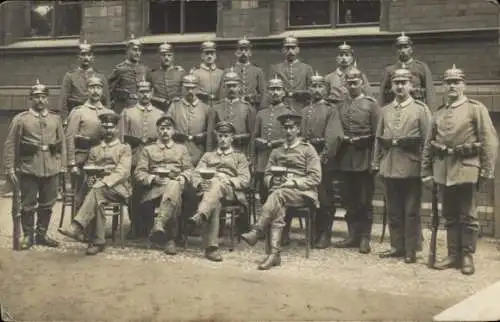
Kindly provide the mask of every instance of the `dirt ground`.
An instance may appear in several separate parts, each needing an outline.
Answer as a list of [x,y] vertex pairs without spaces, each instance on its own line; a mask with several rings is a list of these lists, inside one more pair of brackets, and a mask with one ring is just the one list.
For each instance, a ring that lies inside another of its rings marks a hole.
[[[381,244],[377,241],[372,242],[373,254],[362,255],[354,251],[331,249],[313,251],[310,259],[304,259],[304,249],[300,242],[304,235],[298,229],[291,235],[295,242],[283,252],[283,266],[264,272],[256,270],[257,261],[264,255],[262,242],[253,249],[241,243],[234,252],[227,251],[226,244],[222,246],[224,261],[220,263],[210,262],[203,258],[198,239],[191,240],[188,249],[173,257],[168,257],[157,250],[146,250],[141,242],[126,248],[110,247],[102,254],[92,257],[83,255],[85,246],[67,240],[56,233],[57,215],[51,226],[52,235],[64,243],[60,249],[35,248],[25,252],[10,251],[10,218],[7,211],[11,200],[0,198],[0,209],[4,215],[0,217],[0,302],[17,321],[208,321],[319,320],[324,321],[347,320],[392,320],[431,321],[433,316],[477,291],[500,279],[499,257],[494,240],[481,239],[476,260],[478,273],[467,278],[455,270],[441,271],[428,270],[425,266],[426,252],[422,253],[416,265],[407,265],[397,260],[381,260],[375,253],[388,248],[387,242]],[[336,226],[335,240],[345,231],[345,224],[341,223]],[[444,233],[439,236],[440,254],[444,253],[443,245]],[[380,227],[376,226],[374,236],[380,235]],[[424,231],[427,241],[429,231]]]

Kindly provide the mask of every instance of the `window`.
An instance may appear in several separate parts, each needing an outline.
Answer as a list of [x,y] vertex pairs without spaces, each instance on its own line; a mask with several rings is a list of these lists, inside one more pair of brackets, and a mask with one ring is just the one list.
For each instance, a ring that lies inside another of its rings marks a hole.
[[82,1],[32,1],[30,4],[30,24],[27,32],[27,36],[32,37],[51,37],[72,36],[76,36],[80,35],[82,22]]
[[150,2],[149,15],[149,26],[151,34],[176,33],[192,33],[215,32],[217,25],[217,0],[153,0]]
[[364,24],[378,24],[380,15],[380,0],[290,0],[288,4],[288,26],[291,28],[312,28],[338,26],[344,26]]

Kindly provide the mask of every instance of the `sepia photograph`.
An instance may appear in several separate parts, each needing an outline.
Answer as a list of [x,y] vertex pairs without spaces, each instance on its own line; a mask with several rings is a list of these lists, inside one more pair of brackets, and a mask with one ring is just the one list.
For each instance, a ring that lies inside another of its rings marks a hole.
[[499,321],[500,317],[500,162],[500,0],[14,0],[0,3],[0,321],[184,321],[201,322],[244,321]]

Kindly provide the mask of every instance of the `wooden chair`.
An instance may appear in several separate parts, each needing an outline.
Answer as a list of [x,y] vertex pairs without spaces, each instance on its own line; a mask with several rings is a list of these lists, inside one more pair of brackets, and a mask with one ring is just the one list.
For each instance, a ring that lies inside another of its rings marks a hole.
[[67,206],[70,207],[70,215],[72,220],[76,214],[76,192],[75,181],[74,176],[71,176],[71,188],[67,190],[66,183],[67,178],[65,174],[62,178],[61,184],[63,188],[62,198],[61,213],[59,224],[59,228],[61,228],[63,224]]
[[112,217],[112,240],[114,244],[116,240],[115,232],[117,228],[119,228],[120,242],[122,248],[124,248],[125,243],[124,232],[124,208],[127,207],[128,200],[123,202],[105,202],[100,205],[102,213],[107,217]]
[[222,207],[220,219],[225,223],[226,218],[229,217],[230,219],[230,235],[229,233],[230,241],[230,246],[229,251],[233,251],[235,247],[235,238],[240,244],[240,233],[238,228],[237,221],[241,216],[244,212],[244,207],[240,204],[236,202],[226,202]]

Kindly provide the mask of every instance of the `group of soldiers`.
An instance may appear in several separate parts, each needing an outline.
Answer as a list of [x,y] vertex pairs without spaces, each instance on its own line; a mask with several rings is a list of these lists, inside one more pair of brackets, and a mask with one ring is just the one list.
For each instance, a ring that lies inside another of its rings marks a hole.
[[465,96],[465,74],[454,66],[445,71],[443,79],[446,102],[438,107],[435,103],[432,75],[427,64],[414,58],[412,39],[403,33],[396,40],[398,61],[383,71],[379,101],[373,98],[367,76],[357,68],[353,47],[344,42],[338,48],[336,70],[322,77],[309,65],[299,60],[299,41],[291,36],[284,39],[282,51],[285,60],[271,67],[272,78],[266,81],[263,70],[251,62],[252,44],[246,37],[236,42],[236,63],[224,70],[217,66],[216,43],[208,41],[201,44],[201,64],[187,72],[175,63],[172,44],[164,43],[159,46],[160,68],[151,70],[141,63],[141,42],[133,37],[126,43],[126,60],[116,65],[108,78],[92,68],[94,57],[92,46],[85,42],[79,45],[79,67],[64,76],[58,107],[47,106],[48,88],[38,82],[31,89],[32,108],[15,116],[11,123],[4,148],[5,166],[9,180],[21,190],[23,250],[35,244],[57,247],[58,243],[46,234],[57,195],[60,173],[73,178],[71,186],[76,192],[76,215],[67,228],[58,229],[61,234],[88,243],[87,254],[94,255],[105,250],[105,217],[101,206],[108,202],[128,202],[131,222],[130,237],[147,237],[171,256],[177,253],[176,245],[182,239],[180,220],[187,213],[189,230],[202,226],[205,257],[213,261],[222,261],[218,240],[221,208],[228,202],[248,207],[247,192],[254,188],[260,196],[262,208],[258,221],[251,227],[244,219],[242,239],[252,246],[268,232],[271,252],[258,266],[265,270],[280,265],[281,247],[289,243],[290,222],[293,215],[287,208],[310,206],[317,207],[315,248],[330,247],[335,209],[333,187],[334,178],[342,182],[340,190],[348,227],[348,237],[332,246],[340,248],[354,248],[365,254],[369,253],[373,217],[372,200],[376,174],[382,178],[390,232],[390,249],[379,255],[383,258],[401,258],[408,264],[415,263],[422,248],[420,213],[423,184],[437,184],[440,189],[443,215],[446,221],[448,256],[434,266],[438,269],[460,268],[463,274],[474,274],[473,255],[479,230],[475,203],[477,186],[493,177],[498,144],[496,132],[485,105]]

